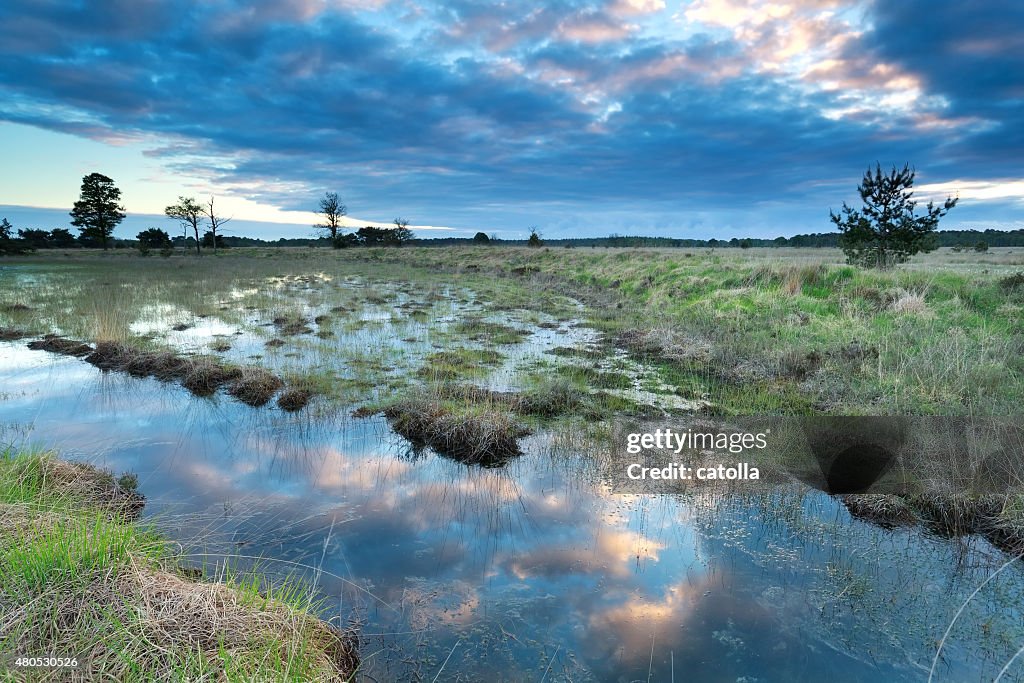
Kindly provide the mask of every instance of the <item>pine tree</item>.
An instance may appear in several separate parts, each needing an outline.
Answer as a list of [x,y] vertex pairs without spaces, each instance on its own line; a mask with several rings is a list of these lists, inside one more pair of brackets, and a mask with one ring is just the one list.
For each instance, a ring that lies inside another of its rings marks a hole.
[[830,211],[830,218],[840,231],[839,243],[850,263],[871,267],[886,268],[906,261],[915,253],[933,251],[938,246],[934,234],[940,219],[957,204],[957,199],[948,197],[940,207],[929,201],[924,215],[915,215],[916,202],[913,198],[914,170],[907,165],[900,171],[894,166],[888,175],[882,173],[880,164],[876,164],[874,175],[869,167],[857,189],[865,206],[859,211],[844,204],[840,215]]

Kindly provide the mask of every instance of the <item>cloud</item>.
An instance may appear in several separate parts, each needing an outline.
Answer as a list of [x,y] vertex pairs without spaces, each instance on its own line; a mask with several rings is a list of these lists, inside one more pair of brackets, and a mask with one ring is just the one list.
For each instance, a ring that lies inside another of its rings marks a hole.
[[[766,201],[788,201],[794,213],[843,201],[834,188],[854,185],[867,163],[911,163],[930,173],[929,181],[1012,182],[1022,177],[1019,160],[1024,149],[1022,11],[993,3],[938,9],[918,3],[778,2],[766,5],[745,0],[698,0],[671,21],[661,0],[560,0],[542,5],[378,2],[375,6],[326,0],[203,3],[169,0],[91,4],[13,0],[0,8],[0,19],[11,36],[0,47],[1,119],[111,142],[140,140],[166,169],[284,211],[307,211],[321,191],[338,188],[354,211],[408,214],[415,222],[503,229],[557,204],[564,212],[532,221],[577,230],[619,209],[639,226],[653,226],[674,215],[678,230],[698,212],[747,210],[749,223]],[[562,220],[565,214],[579,216],[574,227]]]

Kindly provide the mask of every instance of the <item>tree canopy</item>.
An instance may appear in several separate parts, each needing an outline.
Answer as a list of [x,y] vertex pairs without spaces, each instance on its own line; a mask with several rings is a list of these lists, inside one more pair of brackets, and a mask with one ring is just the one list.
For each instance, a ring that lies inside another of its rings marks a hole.
[[70,214],[72,218],[71,224],[79,229],[82,237],[98,243],[106,250],[114,229],[125,218],[124,207],[120,204],[121,190],[115,186],[112,179],[102,174],[94,172],[84,177],[81,186],[80,200],[76,201]]
[[204,219],[204,207],[191,197],[179,196],[178,203],[165,208],[165,215],[180,222],[187,237],[188,228],[192,229],[194,236],[197,255],[201,254],[200,247],[200,225]]
[[850,263],[882,268],[905,262],[914,254],[934,250],[939,245],[934,235],[940,219],[957,204],[957,199],[948,197],[940,207],[929,201],[923,216],[915,213],[917,203],[913,198],[913,186],[916,172],[907,165],[900,169],[893,167],[889,174],[883,173],[879,163],[874,172],[868,167],[858,188],[863,204],[863,209],[855,209],[844,203],[840,214],[830,211],[830,217],[841,233],[839,243]]

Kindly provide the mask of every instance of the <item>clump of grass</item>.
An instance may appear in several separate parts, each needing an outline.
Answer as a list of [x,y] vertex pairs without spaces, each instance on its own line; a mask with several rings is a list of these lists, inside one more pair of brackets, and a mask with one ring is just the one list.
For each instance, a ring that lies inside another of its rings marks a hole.
[[459,348],[432,353],[425,358],[425,365],[417,371],[417,375],[424,379],[443,382],[470,376],[477,376],[483,374],[486,368],[496,365],[504,357],[500,353],[492,349],[480,349]]
[[281,336],[295,336],[314,332],[304,317],[297,315],[276,316],[272,321]]
[[219,389],[232,382],[242,378],[242,371],[238,368],[225,366],[209,359],[199,358],[190,363],[181,379],[182,386],[196,396],[211,396]]
[[29,454],[0,451],[0,504],[17,504],[38,507],[47,500],[59,502],[67,500],[86,501],[95,509],[111,517],[136,518],[146,501],[134,488],[127,485],[129,480],[122,477],[117,479],[109,472],[85,463],[60,460],[47,453]]
[[499,323],[491,322],[474,317],[463,320],[453,328],[453,332],[462,337],[477,341],[481,341],[499,345],[517,344],[530,335],[528,331]]
[[172,381],[179,380],[188,372],[190,365],[189,360],[169,351],[146,351],[120,342],[102,341],[97,343],[96,349],[84,360],[104,371],[122,371],[137,377],[153,377],[163,381]]
[[642,356],[655,356],[666,360],[678,362],[707,361],[711,358],[712,344],[704,338],[673,328],[656,328],[652,329],[627,329],[618,335],[618,344],[627,349]]
[[0,341],[15,341],[20,340],[29,336],[29,334],[23,330],[15,328],[4,327],[0,327]]
[[588,359],[596,359],[605,357],[605,352],[599,349],[560,346],[548,350],[546,353],[559,357],[567,358]]
[[516,421],[509,412],[488,407],[481,409],[459,409],[429,397],[402,400],[385,408],[383,412],[394,430],[418,447],[430,447],[440,454],[466,463],[493,466],[504,464],[508,459],[521,454],[518,439],[529,433],[528,429]]
[[586,394],[570,381],[562,378],[555,378],[543,382],[530,388],[521,395],[516,410],[522,414],[544,417],[552,417],[582,413],[587,414],[593,413]]
[[584,386],[606,389],[629,389],[633,387],[633,379],[625,374],[616,372],[601,370],[592,366],[562,365],[556,368],[555,372],[560,376],[569,380],[574,383]]
[[903,497],[894,494],[874,493],[846,494],[839,497],[852,516],[889,528],[901,526],[912,526],[920,521],[912,508]]
[[62,355],[66,355],[80,357],[90,354],[94,349],[90,346],[82,342],[55,335],[47,335],[42,338],[28,343],[28,348],[35,350],[41,350]]
[[227,392],[242,402],[254,407],[260,407],[268,403],[277,391],[285,384],[279,377],[261,368],[244,368],[239,377],[228,385]]
[[[315,617],[318,605],[300,585],[290,581],[279,585],[226,572],[226,584],[185,578],[166,543],[149,530],[115,513],[101,491],[122,489],[114,476],[83,464],[62,463],[48,454],[0,453],[0,650],[18,653],[58,653],[79,660],[72,674],[76,680],[200,680],[323,681],[350,680],[358,667],[357,638],[353,630],[344,631]],[[50,680],[53,670],[23,671],[26,680]]]
[[277,403],[278,407],[287,412],[295,412],[304,409],[314,396],[314,392],[308,388],[298,387],[289,387],[278,396]]
[[285,385],[282,379],[267,370],[256,367],[241,368],[224,364],[215,359],[207,357],[182,357],[168,351],[148,351],[118,342],[99,342],[85,360],[103,370],[110,371],[121,371],[140,377],[152,377],[165,381],[176,381],[196,396],[211,396],[219,389],[226,388],[228,394],[253,407],[264,406]]
[[899,314],[920,315],[924,315],[929,313],[929,309],[926,301],[926,292],[901,289],[896,294],[893,301],[889,307],[892,312]]

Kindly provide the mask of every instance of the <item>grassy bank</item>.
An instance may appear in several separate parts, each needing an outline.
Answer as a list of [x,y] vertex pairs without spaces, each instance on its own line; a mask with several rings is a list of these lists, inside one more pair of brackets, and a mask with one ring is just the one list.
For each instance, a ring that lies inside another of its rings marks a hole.
[[[354,636],[315,617],[317,605],[297,584],[268,585],[258,579],[228,573],[224,582],[205,581],[177,568],[168,543],[134,520],[142,504],[130,476],[118,479],[89,465],[65,462],[45,453],[17,453],[0,451],[0,651],[5,656],[0,666],[12,680],[53,680],[55,673],[81,680],[127,680],[334,681],[351,679],[358,664]],[[75,660],[76,666],[58,673],[52,668],[16,667],[16,657],[57,657]]]

